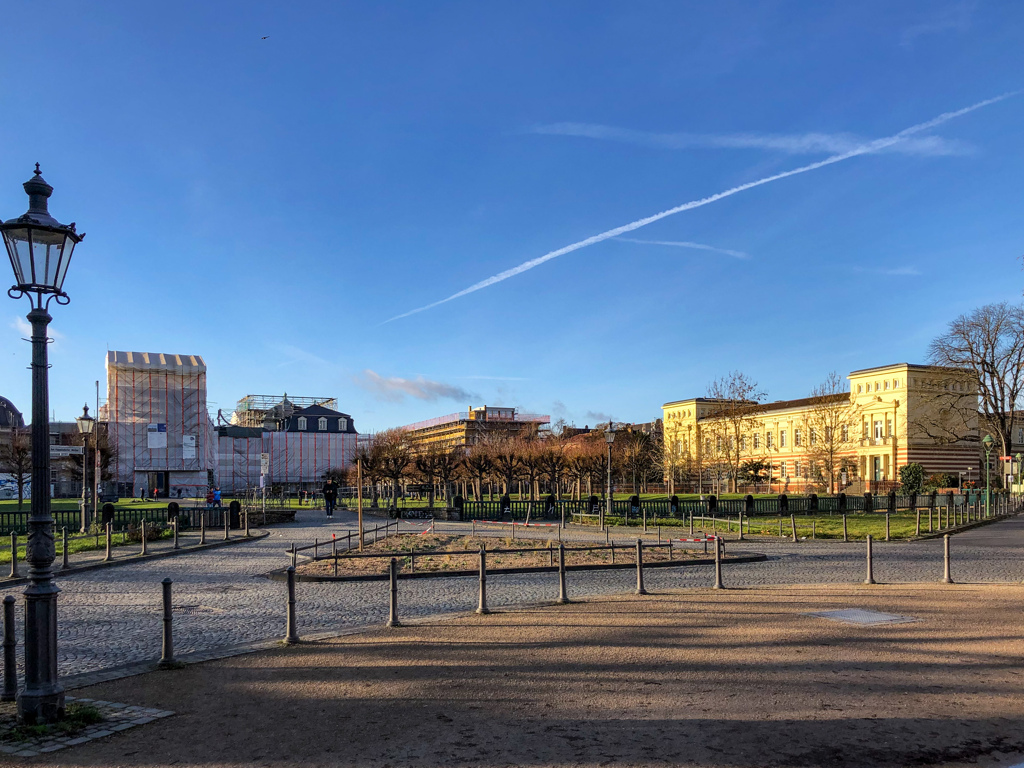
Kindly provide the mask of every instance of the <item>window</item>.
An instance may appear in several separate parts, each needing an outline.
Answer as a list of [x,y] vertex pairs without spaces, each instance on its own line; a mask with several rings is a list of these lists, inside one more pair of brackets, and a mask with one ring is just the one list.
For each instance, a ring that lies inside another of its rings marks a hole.
[[716,436],[716,451],[721,453],[722,449],[722,439],[719,435],[717,438]]
[[1018,429],[1017,438],[1017,442],[1020,443],[1024,443],[1024,428],[1020,428]]
[[787,443],[787,435],[786,430],[780,430],[780,447],[786,447]]
[[890,381],[888,380],[887,379],[884,383],[884,388],[885,390],[889,390],[890,386]]
[[809,436],[809,441],[811,446],[816,445],[817,439],[817,433],[815,428],[811,428]]
[[339,418],[339,431],[343,432],[347,432],[347,418]]
[[328,421],[326,417],[320,417],[318,420],[318,431],[326,431],[328,427]]
[[847,425],[843,425],[841,429],[841,441],[845,443],[849,441],[849,429]]
[[297,427],[299,431],[307,431],[307,417],[298,417],[297,423]]
[[741,436],[740,441],[740,450],[742,451],[746,451],[747,449],[747,440],[746,436]]
[[794,472],[796,477],[802,477],[802,468],[801,461],[797,460],[795,463],[795,468]]
[[783,460],[780,464],[780,478],[788,478],[787,467],[787,462]]
[[798,447],[802,445],[802,430],[798,428],[794,430],[794,446]]
[[900,385],[900,381],[898,379],[894,379],[893,382],[893,389],[898,389]]
[[874,384],[874,389],[875,391],[879,391],[880,390],[880,386],[879,382],[876,381]]
[[766,448],[771,449],[773,446],[773,434],[769,431],[766,435]]
[[862,393],[862,386],[863,385],[859,384],[857,386],[857,392],[858,394]]
[[882,420],[874,420],[874,437],[877,439],[881,439],[883,436]]
[[893,433],[892,430],[893,426],[891,418],[888,418],[886,425],[886,435],[891,438]]
[[[760,449],[760,434],[756,432],[753,436],[753,449]],[[1024,440],[1021,441],[1024,442]]]

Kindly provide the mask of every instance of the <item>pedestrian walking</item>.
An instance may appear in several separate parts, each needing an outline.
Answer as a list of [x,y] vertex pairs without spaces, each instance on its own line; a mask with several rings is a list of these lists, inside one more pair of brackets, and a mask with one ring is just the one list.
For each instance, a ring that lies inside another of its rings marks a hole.
[[207,510],[213,510],[215,496],[214,491],[212,487],[209,487],[206,496]]
[[322,489],[325,503],[326,515],[327,519],[332,519],[337,497],[337,487],[334,483],[332,478],[328,477]]
[[221,509],[221,505],[222,495],[220,488],[216,487],[213,493],[213,499],[214,505],[218,510]]

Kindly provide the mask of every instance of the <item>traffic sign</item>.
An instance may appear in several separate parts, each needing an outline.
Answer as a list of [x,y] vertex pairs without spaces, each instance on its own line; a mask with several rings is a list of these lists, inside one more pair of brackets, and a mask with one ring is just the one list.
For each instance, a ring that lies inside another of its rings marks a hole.
[[84,455],[84,446],[72,446],[50,445],[50,458],[66,458],[73,455]]

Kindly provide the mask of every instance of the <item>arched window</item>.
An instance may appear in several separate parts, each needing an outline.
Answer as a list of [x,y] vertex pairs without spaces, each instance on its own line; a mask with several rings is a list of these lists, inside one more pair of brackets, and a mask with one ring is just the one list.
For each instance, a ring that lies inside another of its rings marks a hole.
[[339,418],[339,431],[343,432],[347,432],[347,419],[343,418]]
[[326,431],[328,427],[328,421],[326,417],[320,417],[318,421],[318,431]]
[[307,431],[307,417],[298,417],[297,422],[297,427],[299,431]]

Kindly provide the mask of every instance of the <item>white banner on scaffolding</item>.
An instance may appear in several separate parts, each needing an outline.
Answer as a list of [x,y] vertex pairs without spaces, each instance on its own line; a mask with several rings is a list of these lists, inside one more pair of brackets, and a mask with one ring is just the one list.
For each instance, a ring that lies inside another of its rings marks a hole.
[[151,423],[147,425],[147,444],[149,449],[167,449],[167,427],[166,423]]
[[196,435],[183,435],[182,454],[183,460],[192,460],[196,459]]

